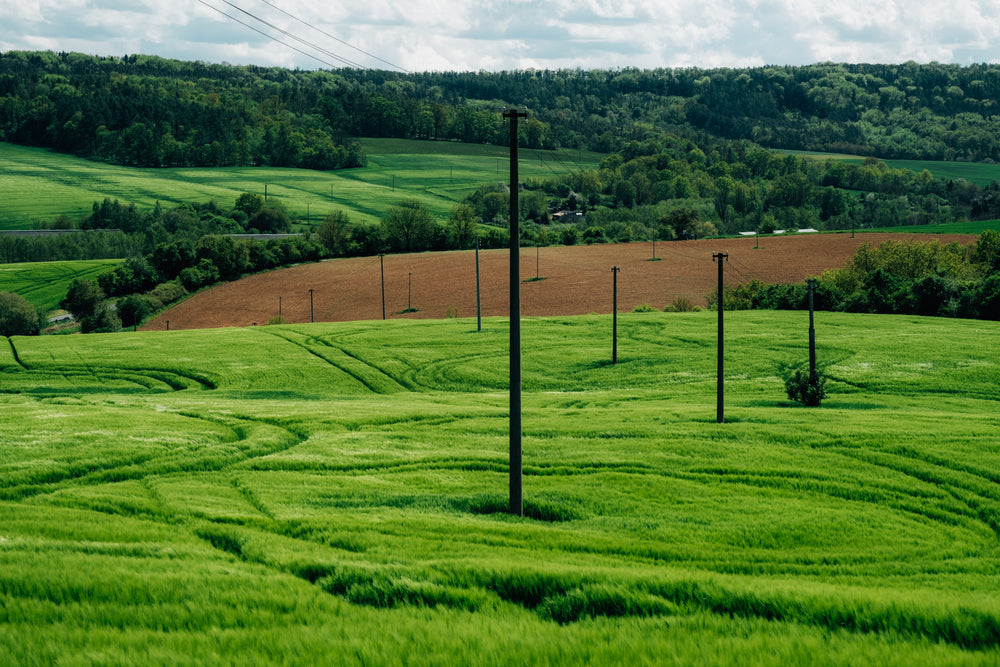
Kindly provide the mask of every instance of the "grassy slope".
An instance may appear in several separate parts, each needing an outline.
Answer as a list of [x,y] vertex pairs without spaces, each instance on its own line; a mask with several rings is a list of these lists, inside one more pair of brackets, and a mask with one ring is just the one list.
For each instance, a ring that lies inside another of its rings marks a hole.
[[0,264],[0,292],[15,292],[35,305],[48,311],[57,309],[61,300],[66,296],[70,283],[76,278],[87,278],[95,281],[98,276],[120,263],[120,260],[85,260],[81,261],[39,262],[8,264]]
[[469,320],[302,325],[243,329],[15,339],[0,350],[0,522],[0,662],[82,660],[163,664],[232,662],[380,664],[397,662],[535,664],[595,662],[641,664],[972,664],[1000,659],[998,447],[997,443],[998,323],[818,313],[819,360],[832,378],[832,395],[818,411],[795,407],[785,401],[780,378],[807,358],[802,313],[742,312],[727,315],[727,424],[715,424],[715,315],[707,313],[620,315],[619,365],[610,366],[609,317],[528,319],[524,328],[524,487],[529,519],[504,516],[507,482],[506,322],[489,318],[481,334]]
[[[438,217],[445,220],[454,203],[483,183],[509,179],[505,148],[438,142],[369,140],[365,143],[370,165],[365,168],[329,172],[280,168],[156,169],[136,169],[98,163],[39,149],[0,143],[0,161],[4,166],[0,180],[5,196],[0,203],[0,229],[26,229],[36,220],[51,221],[62,213],[74,219],[89,212],[94,202],[108,197],[149,210],[158,202],[170,203],[215,201],[229,207],[242,192],[264,193],[282,200],[295,218],[316,222],[332,209],[345,209],[355,221],[374,222],[401,199],[412,198],[420,200]],[[524,151],[519,172],[522,178],[544,177],[598,164],[600,154],[572,151]]]

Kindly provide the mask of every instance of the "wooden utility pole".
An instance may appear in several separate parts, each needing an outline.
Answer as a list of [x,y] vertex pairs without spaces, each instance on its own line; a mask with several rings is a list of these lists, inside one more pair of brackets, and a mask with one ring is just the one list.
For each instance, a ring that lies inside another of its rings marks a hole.
[[527,113],[514,110],[505,110],[502,117],[510,120],[510,205],[509,222],[510,244],[510,383],[509,454],[510,458],[509,475],[509,513],[523,517],[522,464],[521,384],[520,280],[519,251],[519,217],[518,194],[519,186],[518,163],[518,118],[527,118]]
[[476,287],[477,309],[477,332],[481,332],[482,328],[481,303],[480,273],[479,260],[479,254],[480,240],[477,235],[475,253],[476,273]]
[[379,254],[380,264],[381,289],[382,311],[382,320],[386,320],[385,300],[384,277],[384,254]]
[[612,363],[617,364],[617,277],[620,269],[617,265],[612,268],[613,276],[613,334],[612,357]]
[[808,281],[809,323],[809,355],[810,383],[814,385],[817,381],[815,339],[814,316],[814,295],[816,279],[811,277]]
[[723,324],[724,304],[724,293],[723,260],[728,261],[728,252],[723,252],[713,253],[713,262],[718,261],[718,297],[717,301],[718,311],[718,336],[717,381],[717,423],[724,423],[724,328]]
[[314,291],[314,289],[309,289],[310,299],[310,316],[311,322],[314,322],[313,295]]

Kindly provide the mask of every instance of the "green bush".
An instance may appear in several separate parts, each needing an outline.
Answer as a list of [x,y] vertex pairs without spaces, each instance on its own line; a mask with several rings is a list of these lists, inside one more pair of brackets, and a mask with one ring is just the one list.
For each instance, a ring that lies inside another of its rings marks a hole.
[[0,292],[0,336],[27,335],[37,335],[40,330],[42,319],[34,306],[18,294],[10,292]]
[[700,308],[690,299],[686,297],[678,297],[664,308],[664,312],[695,312],[700,311]]
[[806,371],[799,369],[792,374],[785,382],[786,393],[790,399],[801,403],[806,406],[817,407],[821,404],[822,399],[826,396],[825,378],[819,373],[812,375]]

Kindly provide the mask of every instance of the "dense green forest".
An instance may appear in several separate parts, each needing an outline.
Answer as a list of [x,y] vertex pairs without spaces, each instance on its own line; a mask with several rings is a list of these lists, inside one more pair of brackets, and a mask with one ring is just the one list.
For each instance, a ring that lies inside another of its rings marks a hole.
[[371,70],[306,71],[174,61],[154,56],[97,57],[74,53],[8,52],[0,55],[0,140],[55,149],[117,163],[146,166],[225,165],[299,166],[322,169],[361,165],[365,159],[351,137],[405,137],[502,144],[506,138],[499,109],[505,106],[526,107],[530,114],[522,129],[523,145],[534,148],[569,147],[615,153],[632,140],[645,140],[668,131],[749,140],[768,148],[842,152],[888,158],[983,161],[1000,159],[1000,65],[901,64],[897,65],[835,64],[737,69],[650,69],[399,73]]

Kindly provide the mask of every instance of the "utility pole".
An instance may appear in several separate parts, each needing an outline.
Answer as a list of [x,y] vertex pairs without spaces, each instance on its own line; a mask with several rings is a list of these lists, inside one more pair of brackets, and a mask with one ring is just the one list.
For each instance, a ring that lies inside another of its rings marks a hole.
[[279,295],[279,319],[282,315],[282,296]]
[[410,311],[412,310],[411,304],[412,286],[412,272],[408,272],[408,303],[407,310]]
[[521,351],[520,306],[519,214],[518,197],[519,182],[518,167],[518,118],[527,118],[527,113],[514,110],[505,110],[502,115],[510,121],[510,203],[509,224],[510,246],[510,397],[509,438],[509,513],[523,517],[521,395]]
[[313,297],[314,289],[309,289],[310,299],[310,321],[314,323],[314,318]]
[[817,380],[815,340],[814,315],[814,295],[816,280],[814,277],[807,280],[808,286],[809,314],[809,358],[810,382],[815,384]]
[[383,263],[384,254],[379,253],[380,265],[381,287],[382,309],[382,320],[386,320],[385,300],[384,277],[384,261]]
[[717,382],[717,423],[724,423],[724,328],[723,324],[724,302],[723,260],[728,261],[728,252],[723,252],[713,253],[713,262],[718,261],[718,297],[717,301],[718,311],[718,337]]
[[476,287],[477,309],[477,332],[482,332],[481,313],[481,301],[480,278],[479,253],[480,240],[477,235],[475,253],[476,277]]
[[613,276],[613,335],[612,358],[612,363],[617,364],[617,279],[620,269],[617,265],[612,268]]

